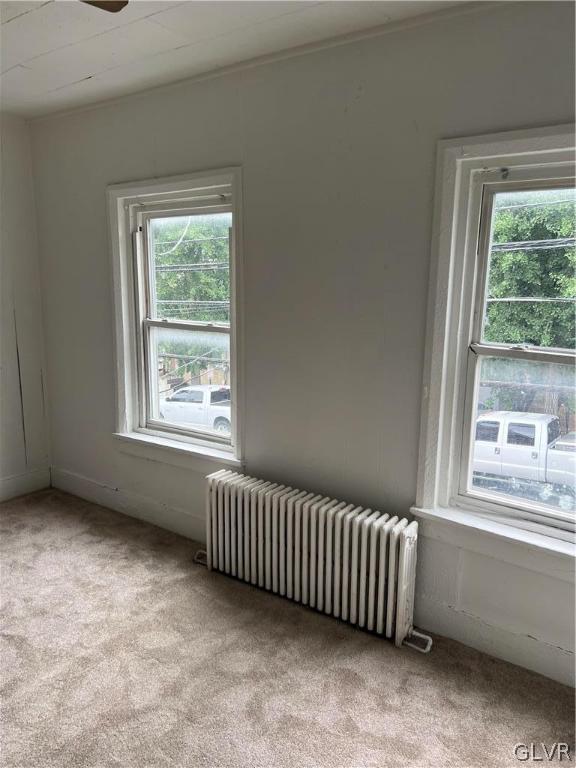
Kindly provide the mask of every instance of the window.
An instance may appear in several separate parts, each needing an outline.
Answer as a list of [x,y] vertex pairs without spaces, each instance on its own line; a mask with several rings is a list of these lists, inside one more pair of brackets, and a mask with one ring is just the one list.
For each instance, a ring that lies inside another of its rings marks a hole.
[[117,302],[117,336],[119,383],[118,432],[141,433],[239,454],[238,393],[237,361],[239,334],[235,311],[239,281],[237,263],[239,247],[240,176],[237,169],[109,189]]
[[196,390],[178,390],[173,394],[165,396],[165,400],[171,402],[180,402],[203,403],[204,397],[203,392]]
[[497,442],[499,433],[499,423],[492,421],[479,421],[476,426],[476,441],[491,442]]
[[549,422],[547,430],[548,434],[548,444],[550,445],[556,441],[560,436],[560,428],[558,419],[554,419]]
[[210,396],[211,404],[230,404],[230,388],[219,388],[218,390],[212,391]]
[[574,372],[576,281],[574,277],[576,232],[576,192],[570,169],[533,167],[517,175],[500,169],[482,174],[480,222],[477,247],[475,311],[470,344],[472,356],[466,388],[476,420],[488,405],[508,421],[506,445],[499,448],[487,474],[483,447],[467,444],[468,462],[466,479],[461,478],[461,493],[473,496],[514,499],[520,507],[526,501],[549,509],[576,510],[574,466],[567,457],[565,472],[552,472],[547,454],[549,423],[559,421],[560,404],[573,403],[565,421],[574,420],[575,392]]
[[518,524],[573,531],[576,512],[576,462],[570,450],[555,451],[555,444],[571,445],[576,432],[575,341],[576,281],[576,200],[573,132],[552,129],[508,136],[487,137],[469,142],[449,141],[441,144],[439,175],[441,203],[436,224],[436,260],[430,307],[430,341],[428,349],[424,418],[417,507],[459,507]]
[[521,424],[515,424],[513,423],[508,426],[507,444],[514,445],[535,446],[535,427],[531,425]]

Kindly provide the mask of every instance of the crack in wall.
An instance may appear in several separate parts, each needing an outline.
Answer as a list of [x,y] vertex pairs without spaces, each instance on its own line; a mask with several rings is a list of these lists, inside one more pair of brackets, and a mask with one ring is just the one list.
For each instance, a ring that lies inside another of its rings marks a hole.
[[28,467],[29,461],[24,412],[24,405],[21,366],[19,345],[15,305],[13,307],[13,313],[14,329],[16,352],[17,369],[18,373],[18,381],[20,404],[20,411],[24,450],[26,467]]
[[539,637],[530,634],[526,632],[517,632],[507,627],[503,627],[492,623],[473,613],[459,608],[455,605],[436,600],[430,596],[422,595],[425,599],[449,609],[455,613],[475,621],[492,630],[503,632],[515,637],[526,638],[542,644],[548,647],[562,652],[574,658],[575,653],[571,650],[545,640]]

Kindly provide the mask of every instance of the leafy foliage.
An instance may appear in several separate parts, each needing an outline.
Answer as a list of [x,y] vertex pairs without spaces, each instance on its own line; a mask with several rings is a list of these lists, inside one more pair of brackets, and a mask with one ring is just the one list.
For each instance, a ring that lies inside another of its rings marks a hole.
[[[523,247],[501,246],[512,243],[556,240],[576,237],[575,198],[573,190],[504,193],[496,196],[492,228],[492,246],[489,270],[487,313],[484,335],[485,341],[573,349],[575,345],[576,250],[573,244],[560,247]],[[494,299],[571,299],[573,301],[494,301]]]
[[230,322],[229,302],[230,298],[229,281],[229,242],[228,235],[231,224],[231,214],[224,213],[201,216],[155,219],[152,231],[157,307],[157,316],[164,318],[219,322]]

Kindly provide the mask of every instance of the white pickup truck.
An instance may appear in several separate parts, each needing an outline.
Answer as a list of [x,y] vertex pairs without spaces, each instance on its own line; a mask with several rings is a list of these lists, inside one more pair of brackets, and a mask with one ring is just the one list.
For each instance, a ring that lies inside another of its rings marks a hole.
[[230,435],[231,429],[231,418],[230,387],[220,385],[195,385],[180,387],[167,397],[160,400],[160,417],[171,423],[179,425],[190,425]]
[[473,470],[475,475],[506,477],[563,487],[565,491],[573,495],[576,482],[576,432],[561,436],[558,418],[550,414],[504,411],[483,412],[477,419],[474,449]]

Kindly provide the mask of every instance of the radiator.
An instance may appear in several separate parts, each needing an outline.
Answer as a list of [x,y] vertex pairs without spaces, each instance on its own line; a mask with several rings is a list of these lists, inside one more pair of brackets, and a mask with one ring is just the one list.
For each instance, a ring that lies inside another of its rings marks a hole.
[[[219,571],[390,639],[398,646],[404,643],[425,651],[430,649],[432,639],[413,629],[413,615],[418,523],[316,494],[226,470],[222,470],[207,476],[206,499],[207,547],[206,560],[208,569]],[[424,640],[424,646],[414,642],[413,638]]]

